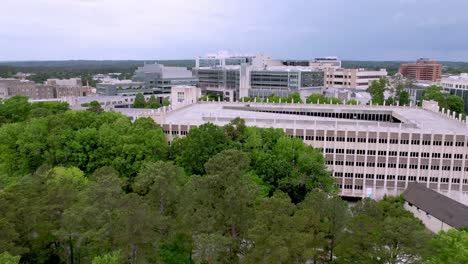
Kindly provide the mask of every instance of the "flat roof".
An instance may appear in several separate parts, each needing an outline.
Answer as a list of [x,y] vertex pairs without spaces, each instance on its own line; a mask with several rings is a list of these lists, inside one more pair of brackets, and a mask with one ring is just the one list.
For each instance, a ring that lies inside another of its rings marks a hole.
[[[246,120],[247,125],[262,127],[307,129],[342,130],[363,131],[396,132],[401,132],[449,134],[468,135],[467,124],[447,117],[442,114],[416,107],[380,106],[354,105],[328,105],[306,104],[278,104],[254,103],[201,102],[168,112],[164,123],[196,125],[200,125],[207,122],[211,122],[220,125],[224,125],[234,118],[239,117]],[[296,112],[314,112],[341,113],[390,115],[401,122],[372,121],[294,114]],[[289,113],[273,113],[268,111],[285,111]]]

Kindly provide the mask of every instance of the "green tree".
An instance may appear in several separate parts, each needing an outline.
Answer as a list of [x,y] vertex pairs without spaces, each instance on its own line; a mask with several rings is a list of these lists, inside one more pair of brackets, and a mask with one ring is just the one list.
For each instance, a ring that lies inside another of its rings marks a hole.
[[101,104],[97,101],[91,101],[88,106],[90,107],[86,110],[93,112],[98,113],[105,111],[102,108]]
[[448,95],[446,100],[447,104],[447,106],[451,111],[455,111],[457,113],[464,113],[464,102],[462,98],[455,95]]
[[146,102],[143,94],[139,93],[137,95],[136,93],[135,99],[133,104],[133,108],[145,108],[146,106]]
[[4,252],[0,254],[0,263],[5,264],[18,264],[20,259],[20,256],[13,256],[8,253],[8,252]]
[[162,106],[161,105],[158,101],[157,101],[155,96],[153,95],[151,95],[151,96],[146,104],[146,108],[149,108],[156,109]]
[[123,263],[120,251],[116,251],[102,256],[97,256],[93,258],[92,263],[93,264],[121,264]]
[[209,158],[225,149],[230,140],[223,129],[211,123],[206,123],[196,128],[192,128],[186,137],[175,140],[172,145],[172,151],[177,163],[185,169],[188,174],[204,174],[204,169],[203,165]]
[[246,154],[237,150],[226,150],[215,155],[205,163],[205,168],[207,175],[202,177],[193,176],[184,198],[183,217],[185,225],[190,228],[193,240],[194,259],[211,262],[223,261],[218,258],[231,262],[236,261],[242,249],[244,238],[253,218],[258,190],[257,185],[246,176],[250,161]]
[[352,99],[345,102],[347,103],[345,104],[350,105],[359,105],[360,104],[359,101],[355,100],[356,99]]
[[468,263],[468,232],[465,230],[459,230],[451,229],[447,231],[442,231],[433,238],[430,242],[430,254],[427,256],[426,261],[429,264],[458,263]]
[[297,92],[292,92],[294,93],[290,93],[286,98],[286,101],[289,103],[302,103],[302,100],[299,93]]
[[169,106],[170,104],[170,102],[168,98],[164,98],[162,102],[162,105],[165,106]]
[[377,105],[383,105],[385,99],[384,97],[384,93],[386,89],[388,83],[387,79],[383,78],[379,79],[381,80],[376,81],[372,81],[367,91],[369,92],[372,98],[372,104]]

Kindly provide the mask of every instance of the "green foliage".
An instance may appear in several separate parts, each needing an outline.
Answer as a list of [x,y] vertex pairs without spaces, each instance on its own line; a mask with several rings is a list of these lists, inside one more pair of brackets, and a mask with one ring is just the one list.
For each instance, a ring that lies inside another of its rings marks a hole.
[[355,100],[356,99],[352,99],[345,102],[347,103],[345,104],[350,105],[359,105],[360,104],[359,101]]
[[427,264],[459,263],[468,263],[468,232],[465,230],[459,230],[451,229],[447,231],[442,231],[433,238],[430,245],[430,253],[426,259]]
[[170,104],[170,102],[168,98],[164,98],[162,102],[162,105],[165,106],[169,106]]
[[13,256],[8,253],[8,252],[4,252],[0,254],[0,263],[5,264],[18,264],[20,259],[20,256]]
[[108,112],[99,114],[83,111],[71,111],[61,114],[39,119],[33,119],[26,123],[7,124],[0,128],[0,166],[1,171],[10,175],[22,175],[33,172],[42,164],[70,166],[78,167],[88,175],[99,167],[111,166],[118,170],[122,175],[129,176],[135,175],[143,162],[149,160],[158,160],[166,157],[167,149],[165,136],[160,128],[140,125],[142,121],[131,123],[128,118],[118,113]]
[[67,103],[55,102],[47,102],[29,103],[27,97],[19,96],[15,96],[0,102],[0,125],[7,123],[11,123],[24,121],[30,118],[40,117],[44,117],[55,114],[61,113],[66,111],[70,108]]
[[310,104],[343,104],[343,103],[340,99],[333,97],[326,97],[323,95],[314,93],[307,97],[306,102]]
[[90,108],[87,109],[87,110],[92,112],[99,113],[104,111],[101,106],[99,102],[97,101],[92,101],[85,106]]
[[434,85],[432,85],[424,90],[423,93],[423,99],[426,100],[433,100],[437,102],[441,108],[449,109],[450,111],[454,111],[458,113],[464,113],[464,103],[463,99],[459,97],[454,95],[450,95],[442,91],[442,87]]
[[93,257],[92,264],[119,264],[123,263],[121,255],[119,251],[117,251],[112,253],[111,253],[103,255],[104,256],[98,256],[94,258]]
[[146,108],[156,109],[161,107],[161,104],[157,101],[155,96],[153,94],[149,99],[147,103],[146,104]]
[[385,98],[384,97],[384,93],[387,87],[388,83],[387,79],[383,78],[379,79],[381,80],[376,81],[372,81],[367,91],[369,92],[372,98],[372,101],[371,99],[373,105],[383,105],[384,103]]
[[145,108],[146,106],[146,102],[143,94],[139,93],[137,95],[136,93],[135,99],[133,104],[133,108]]

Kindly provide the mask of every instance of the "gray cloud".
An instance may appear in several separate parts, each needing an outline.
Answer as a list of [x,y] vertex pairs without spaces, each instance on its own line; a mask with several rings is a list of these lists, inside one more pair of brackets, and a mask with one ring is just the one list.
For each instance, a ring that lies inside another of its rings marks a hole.
[[195,1],[177,0],[2,0],[2,10],[7,10],[0,18],[0,60],[59,59],[165,59],[192,58],[198,55],[225,49],[235,52],[263,52],[279,58],[311,58],[317,56],[336,55],[346,59],[414,59],[421,56],[444,60],[468,60],[468,35],[463,32],[468,22],[465,10],[468,10],[468,0],[378,0],[313,0],[293,0],[289,1],[275,0],[199,0]]

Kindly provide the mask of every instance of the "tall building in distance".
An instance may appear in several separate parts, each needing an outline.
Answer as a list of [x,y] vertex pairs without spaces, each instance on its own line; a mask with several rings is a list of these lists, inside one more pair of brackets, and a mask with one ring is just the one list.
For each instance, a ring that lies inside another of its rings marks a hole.
[[442,65],[433,60],[422,58],[413,63],[401,64],[399,71],[403,76],[414,79],[420,81],[426,81],[435,82],[441,80],[442,70]]

